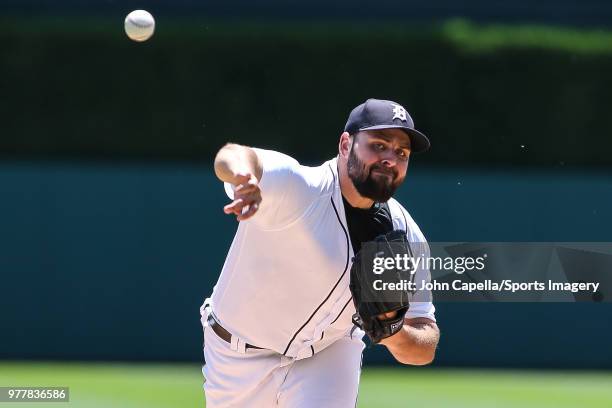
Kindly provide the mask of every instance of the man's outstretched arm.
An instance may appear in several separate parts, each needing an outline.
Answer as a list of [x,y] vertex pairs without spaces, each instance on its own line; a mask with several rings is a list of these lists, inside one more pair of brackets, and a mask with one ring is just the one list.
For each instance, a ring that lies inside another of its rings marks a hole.
[[403,364],[416,365],[426,365],[433,361],[440,334],[439,328],[435,322],[427,318],[412,318],[405,320],[402,330],[390,337],[381,340],[379,343],[385,345],[397,361]]
[[263,173],[263,167],[261,161],[254,150],[248,147],[236,144],[228,143],[220,149],[215,158],[214,165],[215,174],[221,181],[229,183],[234,186],[234,200],[223,208],[226,214],[235,214],[238,221],[243,221],[253,216],[257,211],[261,202],[261,192],[259,186],[259,182]]

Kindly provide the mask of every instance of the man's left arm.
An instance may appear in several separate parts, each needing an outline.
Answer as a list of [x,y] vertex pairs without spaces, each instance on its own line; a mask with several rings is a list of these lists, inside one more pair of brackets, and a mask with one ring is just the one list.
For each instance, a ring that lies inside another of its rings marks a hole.
[[421,316],[416,318],[406,318],[402,330],[390,337],[381,340],[379,344],[385,345],[397,361],[403,364],[416,365],[426,365],[433,361],[440,334],[439,328],[433,320]]

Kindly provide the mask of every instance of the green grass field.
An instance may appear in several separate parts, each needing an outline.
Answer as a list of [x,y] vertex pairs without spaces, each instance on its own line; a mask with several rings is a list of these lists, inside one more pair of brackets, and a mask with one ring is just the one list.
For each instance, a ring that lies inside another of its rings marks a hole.
[[[363,372],[359,398],[359,407],[393,408],[398,407],[450,407],[454,408],[503,407],[539,408],[588,407],[612,407],[612,372],[479,370],[437,369],[409,367],[392,368],[366,368]],[[70,386],[70,403],[52,403],[52,407],[123,407],[127,408],[142,407],[204,407],[204,401],[201,389],[200,366],[191,364],[104,364],[82,363],[0,363],[0,386]],[[0,408],[9,407],[46,406],[39,403],[0,403]]]

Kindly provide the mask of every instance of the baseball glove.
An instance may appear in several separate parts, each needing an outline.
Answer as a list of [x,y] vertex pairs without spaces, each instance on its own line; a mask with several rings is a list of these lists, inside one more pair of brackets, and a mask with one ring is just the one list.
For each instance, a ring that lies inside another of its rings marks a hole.
[[[406,290],[380,290],[381,282],[392,283],[397,283],[414,275],[403,264],[399,268],[394,265],[381,271],[381,261],[374,258],[390,258],[397,259],[397,255],[412,257],[406,233],[400,230],[396,230],[379,236],[372,242],[364,243],[360,251],[355,255],[351,269],[350,288],[356,312],[353,316],[353,323],[364,330],[374,344],[385,338],[393,335],[402,329],[405,315],[409,307],[409,297],[410,293]],[[393,311],[397,312],[393,318],[385,319],[380,315]],[[392,263],[388,261],[387,267]]]

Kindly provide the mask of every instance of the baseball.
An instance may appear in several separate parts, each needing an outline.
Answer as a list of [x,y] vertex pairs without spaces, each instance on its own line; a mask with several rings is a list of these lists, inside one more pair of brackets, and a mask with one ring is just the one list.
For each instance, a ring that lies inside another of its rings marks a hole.
[[155,27],[155,21],[152,15],[148,12],[144,10],[134,10],[126,16],[124,24],[126,34],[132,41],[143,42],[149,39],[153,35]]

